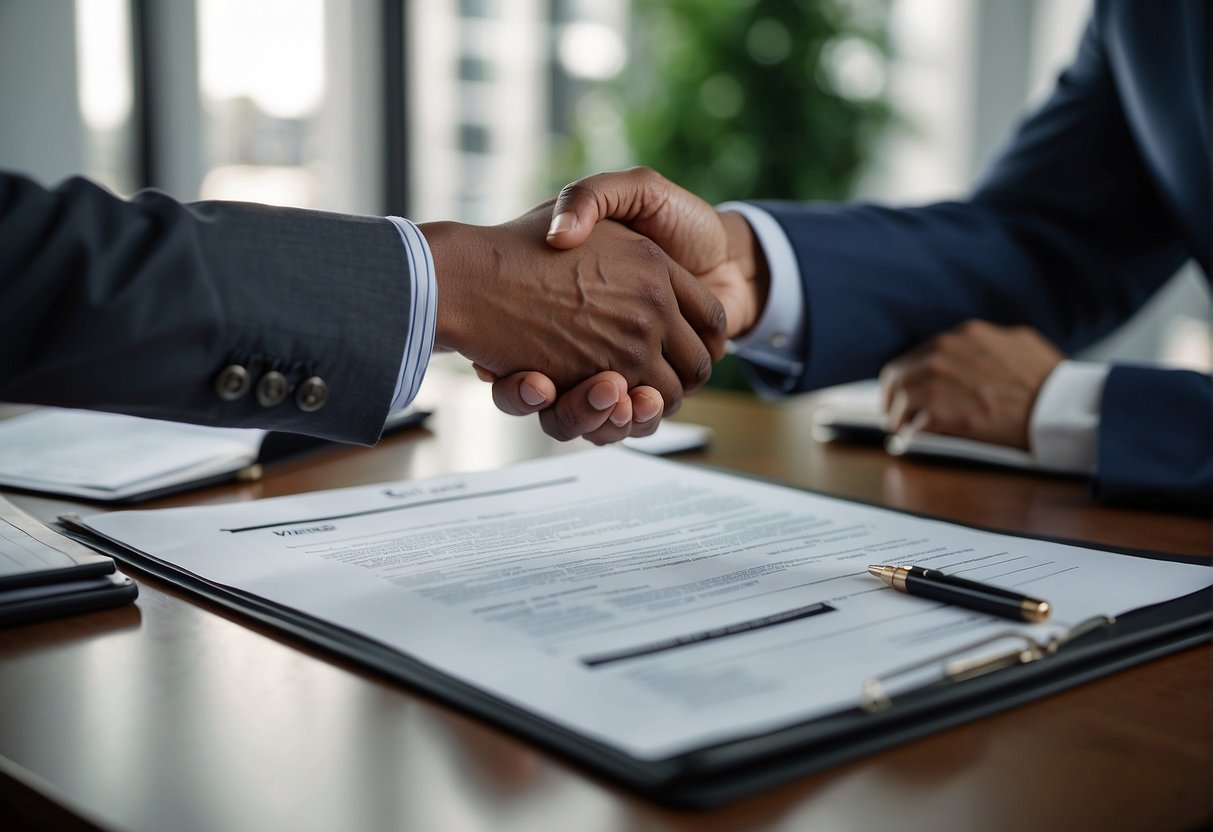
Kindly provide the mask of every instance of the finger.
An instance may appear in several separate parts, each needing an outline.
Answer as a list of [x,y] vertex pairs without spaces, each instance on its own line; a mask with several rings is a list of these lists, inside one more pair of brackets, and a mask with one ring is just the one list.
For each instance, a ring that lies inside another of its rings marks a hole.
[[[660,395],[656,389],[645,386],[634,388],[617,406],[610,419],[599,428],[585,434],[584,438],[597,445],[609,444],[630,437],[641,437],[651,435],[660,426],[662,405]],[[628,421],[616,421],[615,415],[626,402],[631,417]]]
[[609,423],[609,417],[621,400],[627,398],[627,382],[620,374],[607,370],[587,379],[560,396],[553,405],[539,413],[540,422],[546,434],[560,441],[566,441],[583,436]]
[[[671,415],[679,409],[684,395],[684,389],[683,384],[679,376],[668,362],[664,360],[657,362],[647,370],[646,375],[647,386],[655,390],[657,395],[661,399],[664,415]],[[697,342],[698,340],[683,322],[687,336]],[[697,349],[704,350],[700,342]]]
[[671,283],[682,316],[700,336],[713,361],[719,360],[724,356],[726,345],[727,319],[723,306],[707,287],[687,271],[673,265],[670,271]]
[[932,384],[907,388],[905,415],[900,430],[910,429],[983,440],[990,421],[981,401],[976,397],[973,388],[937,381]]
[[900,436],[907,439],[917,433],[931,431],[931,416],[930,411],[919,411],[911,420],[910,420],[898,430],[893,432]]
[[[723,310],[705,289],[698,285],[698,281],[677,263],[665,257],[668,277],[679,305],[677,311],[665,309],[666,328],[662,351],[681,382],[682,393],[692,392],[702,386],[710,377],[713,357],[706,340],[682,312],[683,303],[679,296],[694,297],[696,301],[687,301],[690,307],[707,307],[710,318],[714,309],[720,317],[710,324],[715,331],[712,341],[718,340],[721,355],[724,347],[723,330]],[[671,403],[671,399],[659,385],[654,385],[660,390],[666,402]]]
[[617,426],[608,421],[599,428],[586,433],[583,438],[599,446],[610,444],[629,437],[631,433],[631,423],[621,426]]
[[641,386],[632,390],[630,396],[632,401],[633,417],[630,436],[636,437],[649,436],[658,429],[662,419],[663,405],[660,394],[655,388]]
[[912,407],[909,395],[904,387],[897,387],[892,393],[888,403],[887,430],[892,433],[897,433],[912,419],[918,411],[917,407]]
[[617,403],[611,411],[608,417],[608,421],[617,427],[626,429],[632,421],[632,403],[629,396],[625,395],[620,397]]
[[494,381],[492,389],[494,403],[502,412],[512,415],[525,415],[542,410],[557,400],[557,392],[554,383],[546,376],[540,373],[527,371],[517,373]]
[[659,419],[664,408],[664,403],[660,393],[654,388],[647,386],[640,386],[630,391],[633,411],[633,422],[639,424],[646,424],[654,419]]
[[474,362],[472,365],[474,371],[480,380],[489,383],[497,382],[498,378],[495,374],[486,368]]
[[894,400],[897,393],[906,385],[906,376],[914,368],[920,367],[933,350],[933,342],[929,341],[910,350],[885,364],[879,374],[879,380],[884,408],[887,413],[891,413],[894,407]]
[[645,201],[646,189],[651,186],[646,180],[655,174],[644,169],[635,169],[599,174],[578,180],[565,186],[557,197],[552,210],[553,218],[547,237],[548,243],[556,248],[569,249],[582,244],[592,231],[595,224],[601,219],[612,218],[625,221],[633,218]]

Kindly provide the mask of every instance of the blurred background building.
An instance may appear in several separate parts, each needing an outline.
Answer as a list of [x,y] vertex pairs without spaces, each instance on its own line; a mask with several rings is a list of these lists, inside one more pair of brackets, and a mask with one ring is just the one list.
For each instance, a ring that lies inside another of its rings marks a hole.
[[[239,199],[338,211],[492,223],[518,215],[579,174],[647,163],[711,200],[740,197],[855,198],[902,204],[960,196],[1027,106],[1045,95],[1076,46],[1091,0],[394,0],[0,0],[0,167],[25,171],[47,184],[81,172],[124,194],[152,185],[183,199]],[[1207,368],[1211,362],[1208,291],[1189,265],[1137,320],[1093,351],[1095,355],[1163,360]]]

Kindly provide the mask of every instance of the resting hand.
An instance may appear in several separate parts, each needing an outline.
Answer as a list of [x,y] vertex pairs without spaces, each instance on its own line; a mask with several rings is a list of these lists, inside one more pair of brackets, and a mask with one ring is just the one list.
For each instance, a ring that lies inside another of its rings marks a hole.
[[457,350],[497,378],[531,369],[544,373],[558,391],[571,389],[595,371],[616,370],[630,387],[652,386],[665,402],[676,408],[684,392],[697,389],[709,376],[712,356],[723,351],[724,314],[718,302],[691,276],[650,241],[616,223],[602,223],[577,251],[554,251],[541,240],[552,208],[549,202],[513,222],[473,231],[456,223],[433,223],[422,227],[433,253],[441,298],[438,308],[436,346]]
[[1064,356],[1035,330],[1027,327],[1006,327],[975,319],[935,338],[884,366],[880,375],[882,393],[889,416],[889,431],[926,431],[957,436],[1029,450],[1029,419],[1041,386]]

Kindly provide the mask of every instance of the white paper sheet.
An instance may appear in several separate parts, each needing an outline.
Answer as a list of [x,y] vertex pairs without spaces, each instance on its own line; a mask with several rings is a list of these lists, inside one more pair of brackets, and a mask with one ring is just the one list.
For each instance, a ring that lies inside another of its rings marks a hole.
[[260,430],[215,428],[96,412],[44,408],[0,422],[0,485],[100,499],[117,499],[171,485],[235,471],[255,462],[265,432]]
[[1014,625],[1005,621],[894,592],[866,573],[868,563],[917,563],[1012,588],[1052,602],[1055,615],[1050,624],[1019,628],[1040,638],[1096,614],[1114,614],[1186,594],[1213,583],[1213,570],[976,531],[607,448],[528,463],[498,471],[302,495],[241,504],[96,515],[84,523],[104,535],[218,585],[242,590],[364,634],[515,704],[640,757],[656,759],[716,741],[745,736],[857,705],[864,679]]

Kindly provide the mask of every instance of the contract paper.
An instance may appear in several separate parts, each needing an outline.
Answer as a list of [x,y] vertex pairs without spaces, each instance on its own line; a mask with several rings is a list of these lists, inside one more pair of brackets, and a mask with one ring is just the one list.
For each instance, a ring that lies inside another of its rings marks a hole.
[[640,758],[660,759],[717,742],[757,734],[857,706],[865,679],[1018,625],[893,591],[865,572],[869,563],[920,564],[1010,588],[1052,602],[1055,617],[1047,624],[1018,627],[1035,638],[1046,638],[1098,613],[1114,615],[1213,585],[1213,570],[979,531],[618,450],[604,449],[531,462],[502,470],[208,507],[110,513],[86,518],[85,525],[158,561],[223,587],[263,598],[366,636],[528,711]]

